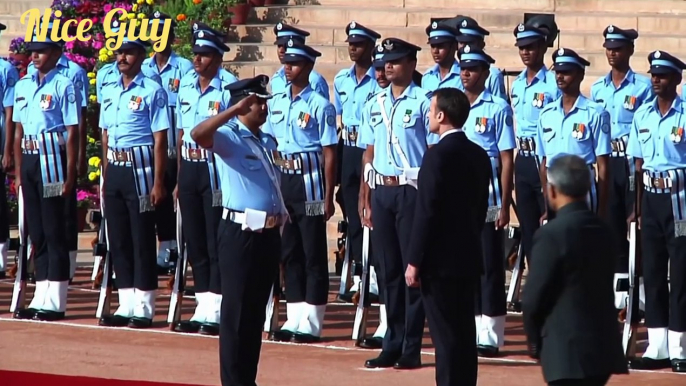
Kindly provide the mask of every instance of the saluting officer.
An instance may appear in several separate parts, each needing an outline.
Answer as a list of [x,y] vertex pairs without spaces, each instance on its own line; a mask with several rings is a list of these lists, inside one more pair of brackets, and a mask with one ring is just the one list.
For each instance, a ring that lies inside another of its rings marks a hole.
[[113,315],[105,315],[99,320],[100,325],[117,327],[146,328],[151,326],[155,311],[155,297],[158,284],[155,257],[155,206],[160,205],[165,195],[164,176],[167,159],[167,131],[170,125],[167,106],[167,94],[159,84],[142,74],[141,68],[150,42],[125,38],[117,53],[117,63],[121,76],[117,82],[106,85],[102,91],[103,99],[100,112],[100,125],[102,129],[103,159],[107,159],[103,169],[104,208],[107,221],[109,246],[118,289],[119,307]]
[[[87,124],[86,120],[87,112],[89,89],[89,85],[86,71],[82,67],[71,60],[63,52],[56,65],[57,71],[71,80],[75,88],[77,103],[81,110],[77,133],[78,137],[77,176],[85,176],[88,169],[86,152],[87,140]],[[67,239],[69,249],[70,265],[70,281],[73,279],[76,268],[76,261],[78,250],[78,227],[77,210],[76,189],[74,189],[66,201],[65,211]],[[32,61],[27,68],[27,73],[32,73],[36,71]],[[48,34],[52,33],[53,21],[48,22]],[[75,34],[72,30],[70,33]]]
[[[255,78],[238,81],[228,86],[231,96],[231,107],[199,123],[190,133],[194,141],[205,149],[212,151],[220,165],[222,191],[231,193],[222,196],[223,212],[218,231],[218,250],[220,257],[221,284],[223,297],[220,329],[220,361],[222,385],[254,385],[261,348],[262,329],[265,319],[265,310],[271,288],[279,271],[279,253],[281,249],[281,228],[289,216],[282,197],[279,172],[274,163],[277,145],[274,137],[261,131],[260,127],[268,118],[267,99],[271,98],[266,89],[269,79],[265,74]],[[294,82],[289,88],[296,86],[300,82]]]
[[535,154],[535,139],[537,135],[537,126],[540,114],[543,108],[560,97],[561,93],[557,85],[554,72],[548,70],[544,62],[547,46],[547,31],[525,24],[519,24],[513,32],[522,62],[526,67],[513,81],[510,95],[516,126],[517,157],[515,159],[515,190],[517,206],[517,216],[522,234],[522,247],[528,263],[533,245],[533,235],[540,225],[540,219],[545,211],[539,171],[540,160]]
[[627,150],[627,154],[635,159],[636,173],[636,189],[638,204],[636,215],[641,231],[643,275],[646,296],[645,323],[648,330],[648,346],[642,357],[631,360],[630,365],[632,369],[658,369],[671,367],[674,372],[686,372],[686,189],[684,185],[686,178],[686,137],[683,132],[686,127],[686,116],[684,102],[677,94],[677,87],[681,80],[686,64],[677,58],[663,51],[656,51],[648,55],[654,99],[638,108],[633,117]]
[[491,161],[491,172],[489,188],[489,199],[485,226],[482,233],[483,271],[477,290],[475,316],[477,335],[477,351],[480,356],[493,357],[499,353],[499,348],[503,346],[506,314],[505,269],[503,255],[503,230],[509,223],[512,198],[513,170],[513,150],[516,146],[513,127],[513,112],[507,101],[491,94],[485,87],[486,80],[489,75],[489,69],[495,60],[479,48],[467,45],[460,48],[461,79],[471,107],[465,128],[465,132],[468,138],[485,149]]
[[353,284],[348,294],[341,295],[342,300],[352,302],[352,294],[357,291],[360,284],[361,267],[362,247],[362,229],[361,222],[358,212],[358,200],[360,188],[363,149],[357,146],[360,125],[364,106],[373,96],[381,90],[375,79],[375,71],[372,65],[372,61],[375,44],[380,35],[376,32],[352,20],[346,27],[349,57],[354,63],[352,67],[340,71],[334,79],[334,105],[336,109],[338,124],[342,131],[343,143],[341,166],[341,187],[343,194],[343,204],[348,225],[347,231],[349,255],[351,260],[356,263],[353,275]]
[[[284,59],[287,45],[290,40],[304,44],[306,43],[306,39],[311,33],[280,22],[274,28],[274,32],[276,39],[274,44],[277,45],[277,50],[279,61],[285,65]],[[326,79],[319,74],[316,70],[311,70],[309,77],[309,81],[311,89],[318,93],[327,100],[330,100],[329,87]],[[285,74],[285,66],[283,66],[271,77],[271,88],[272,94],[282,93],[286,91],[287,86],[289,82]]]
[[408,288],[403,278],[409,257],[407,256],[416,195],[416,182],[423,155],[429,145],[436,144],[439,138],[428,130],[429,92],[412,83],[417,61],[417,53],[421,48],[396,38],[388,38],[383,41],[385,69],[385,75],[391,83],[390,87],[375,96],[369,116],[362,126],[360,141],[367,146],[363,159],[365,179],[371,189],[365,189],[363,198],[365,213],[363,224],[375,230],[371,233],[374,256],[380,263],[379,279],[384,287],[388,326],[381,353],[377,358],[366,361],[365,366],[372,368],[394,367],[398,369],[413,369],[421,366],[421,345],[425,316],[418,288]]
[[652,88],[649,79],[645,76],[634,73],[630,66],[630,59],[634,52],[634,42],[639,36],[635,30],[631,29],[626,30],[610,25],[604,31],[606,55],[611,71],[592,85],[591,92],[591,99],[600,104],[610,113],[612,148],[609,161],[608,220],[616,235],[619,257],[614,280],[615,296],[615,305],[619,310],[625,306],[627,294],[625,291],[617,292],[617,282],[621,279],[628,280],[628,260],[629,250],[627,218],[634,210],[634,162],[625,155],[631,124],[634,114],[640,106],[653,98]]
[[282,173],[281,188],[291,219],[283,228],[282,257],[284,262],[287,303],[287,320],[280,331],[275,331],[273,338],[280,341],[289,340],[300,343],[314,342],[320,339],[327,299],[329,282],[327,251],[326,223],[334,213],[333,197],[336,172],[336,147],[338,140],[335,125],[336,114],[334,106],[311,88],[309,78],[316,59],[321,53],[295,40],[289,40],[284,57],[285,71],[289,84],[283,93],[277,94],[269,102],[269,118],[261,130],[274,136],[278,143],[278,156],[276,163]]
[[[562,94],[558,100],[549,104],[541,111],[538,123],[535,150],[537,155],[542,158],[540,170],[541,186],[547,186],[547,163],[562,154],[577,155],[586,161],[591,171],[591,188],[589,192],[588,203],[590,209],[603,217],[606,213],[609,175],[608,160],[611,149],[610,126],[611,118],[603,106],[590,100],[580,93],[580,89],[585,73],[585,68],[591,64],[571,49],[561,48],[553,54],[554,68],[557,84]],[[552,219],[554,215],[547,206],[541,220]],[[594,163],[597,167],[597,183],[595,170]]]
[[[5,60],[0,60],[0,126],[0,141],[3,151],[2,161],[0,169],[0,180],[4,180],[7,172],[11,170],[13,162],[13,151],[15,124],[12,119],[14,102],[15,85],[19,78],[18,73],[15,67]],[[3,185],[0,189],[0,280],[6,277],[6,267],[8,255],[9,243],[9,210],[6,197],[6,185]],[[0,22],[0,31],[6,30],[6,26]]]
[[196,33],[193,48],[194,57],[193,64],[195,71],[185,76],[181,81],[176,109],[178,115],[177,124],[179,132],[179,172],[178,185],[174,194],[178,199],[182,217],[183,234],[187,244],[189,261],[193,269],[195,295],[197,304],[195,312],[189,321],[178,322],[174,331],[190,333],[198,332],[209,335],[217,335],[219,331],[221,296],[216,240],[218,227],[222,212],[222,194],[217,163],[213,153],[198,146],[191,137],[191,131],[198,123],[227,109],[230,105],[231,96],[226,83],[222,81],[219,71],[221,67],[224,53],[230,50],[214,33],[207,33],[203,30]]
[[22,187],[28,230],[35,253],[34,257],[36,286],[33,298],[28,308],[16,310],[14,318],[53,321],[63,319],[66,311],[69,274],[69,245],[63,223],[56,219],[64,218],[67,202],[73,194],[76,177],[78,126],[80,115],[77,92],[72,81],[56,69],[62,53],[60,44],[47,37],[45,42],[37,42],[35,33],[27,48],[31,52],[35,70],[23,77],[16,85],[13,115],[13,121],[17,124],[14,140],[14,159],[17,172],[16,187]]
[[[467,44],[474,48],[485,49],[485,36],[491,35],[489,31],[480,26],[476,20],[467,16],[458,16],[457,22],[457,26],[459,33],[456,38],[458,42],[458,50]],[[508,100],[504,84],[504,77],[502,71],[496,67],[490,66],[490,73],[485,86],[492,95]],[[464,91],[460,82],[457,89]]]
[[462,89],[462,85],[460,79],[460,65],[456,57],[458,46],[457,40],[458,30],[446,24],[434,21],[426,29],[428,40],[427,44],[430,44],[432,57],[436,64],[427,70],[422,76],[421,87],[426,90],[434,92],[437,89],[445,87],[452,87]]
[[[192,39],[194,42],[200,32],[202,32],[205,36],[210,35],[215,36],[219,41],[224,42],[227,36],[226,34],[219,31],[213,29],[206,24],[199,22],[194,22],[192,27],[193,33]],[[223,83],[228,84],[238,81],[238,79],[235,75],[228,71],[222,66],[220,66],[219,70],[219,76]],[[195,75],[194,71],[189,73]]]
[[[187,59],[180,56],[173,52],[171,44],[175,39],[176,22],[168,15],[156,10],[148,22],[152,25],[155,20],[159,20],[159,31],[165,23],[171,23],[168,44],[162,52],[155,52],[153,56],[145,59],[142,66],[142,73],[159,75],[168,98],[168,113],[170,120],[170,126],[167,134],[169,159],[166,164],[165,179],[165,188],[168,193],[173,192],[177,185],[178,168],[177,155],[177,118],[176,105],[181,79],[187,74],[193,70],[193,64]],[[173,194],[167,194],[162,202],[155,210],[157,234],[159,243],[157,258],[158,269],[160,273],[168,273],[170,268],[169,255],[169,250],[176,248],[175,216]]]

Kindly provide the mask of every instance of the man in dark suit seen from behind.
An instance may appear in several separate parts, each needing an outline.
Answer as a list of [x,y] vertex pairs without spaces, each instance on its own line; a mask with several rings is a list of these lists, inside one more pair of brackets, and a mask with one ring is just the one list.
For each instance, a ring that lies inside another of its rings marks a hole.
[[566,155],[554,160],[549,166],[547,172],[548,179],[547,194],[549,204],[557,216],[535,232],[529,271],[522,295],[523,319],[531,356],[541,361],[544,380],[550,385],[573,385],[596,386],[605,385],[613,374],[628,374],[627,362],[624,357],[614,301],[613,279],[617,256],[614,243],[608,242],[614,237],[609,227],[587,207],[586,198],[590,188],[590,170],[581,157]]
[[462,129],[469,115],[470,105],[464,93],[454,88],[443,88],[435,91],[431,99],[429,115],[430,131],[440,135],[440,141],[425,153],[418,178],[418,189],[414,222],[409,251],[409,262],[405,274],[407,285],[411,287],[421,286],[421,294],[425,309],[432,341],[436,348],[436,385],[441,386],[476,386],[478,366],[474,312],[475,292],[482,268],[481,251],[481,233],[486,219],[491,165],[487,153],[479,146],[468,139]]

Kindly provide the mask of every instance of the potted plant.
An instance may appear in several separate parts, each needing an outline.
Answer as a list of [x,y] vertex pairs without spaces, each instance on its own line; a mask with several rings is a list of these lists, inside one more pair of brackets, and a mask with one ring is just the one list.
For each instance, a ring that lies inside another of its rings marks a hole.
[[7,174],[5,181],[5,185],[7,202],[8,216],[10,226],[14,226],[18,225],[18,199],[15,184],[14,176]]
[[234,0],[227,10],[232,14],[231,21],[231,25],[242,25],[246,24],[248,15],[252,5],[248,3],[248,0]]

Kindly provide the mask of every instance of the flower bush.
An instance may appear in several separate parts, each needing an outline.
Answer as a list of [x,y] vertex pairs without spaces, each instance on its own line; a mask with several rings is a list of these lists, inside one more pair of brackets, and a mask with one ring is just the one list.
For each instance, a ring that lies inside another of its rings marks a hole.
[[77,189],[76,197],[77,201],[77,209],[89,209],[95,207],[98,199],[97,195],[87,190],[83,189]]

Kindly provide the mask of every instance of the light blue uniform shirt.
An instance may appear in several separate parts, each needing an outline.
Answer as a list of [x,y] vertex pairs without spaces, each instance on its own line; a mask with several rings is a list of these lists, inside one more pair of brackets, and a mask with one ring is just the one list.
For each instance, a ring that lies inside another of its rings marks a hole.
[[313,91],[309,84],[293,101],[291,95],[291,85],[289,84],[284,93],[274,95],[268,102],[269,116],[262,129],[266,133],[276,137],[279,152],[290,154],[321,151],[323,147],[334,145],[338,143],[335,118],[336,114],[334,106],[321,95]]
[[[440,72],[438,64],[436,64],[426,71],[422,78],[422,83],[421,87],[426,90],[432,92],[440,88],[447,88],[451,87],[464,91],[464,87],[460,78],[460,70],[459,62],[455,60],[450,71],[444,79],[440,79]],[[502,73],[498,68],[491,66],[489,70],[490,72],[485,84],[485,88],[493,95],[503,99],[507,99],[504,83],[504,78]]]
[[200,88],[197,73],[194,72],[187,75],[182,79],[176,106],[177,122],[177,129],[184,129],[184,134],[182,140],[189,143],[195,143],[191,137],[191,132],[194,127],[201,122],[227,109],[230,105],[230,100],[231,96],[229,91],[224,89],[228,84],[223,82],[219,73],[211,80],[209,86],[203,93]]
[[538,134],[536,138],[536,154],[541,157],[546,157],[546,165],[559,156],[567,154],[576,155],[582,158],[590,165],[596,163],[596,157],[611,154],[610,121],[609,113],[600,105],[588,99],[580,94],[573,107],[565,117],[561,98],[545,107],[541,113],[538,125]]
[[512,83],[511,98],[516,124],[517,136],[521,138],[535,138],[538,132],[537,128],[540,114],[544,107],[560,98],[561,94],[556,82],[555,73],[543,67],[538,72],[529,85],[527,82],[527,74],[526,70],[519,74]]
[[[57,63],[56,67],[60,73],[71,80],[76,92],[77,101],[77,105],[83,107],[87,107],[88,103],[89,85],[86,71],[79,65],[69,59],[66,55],[62,54]],[[27,73],[29,74],[37,72],[32,62],[27,66]]]
[[78,125],[81,109],[78,105],[74,86],[70,79],[62,75],[56,67],[48,73],[41,82],[37,71],[26,75],[17,82],[15,89],[15,97],[13,113],[13,121],[22,124],[24,136],[55,132],[66,132],[66,126],[73,126]]
[[[421,167],[421,162],[428,145],[433,145],[438,142],[439,136],[429,132],[428,114],[430,107],[430,100],[427,96],[430,92],[412,83],[400,96],[397,100],[394,100],[390,86],[382,93],[386,96],[383,105],[392,126],[392,133],[396,136],[411,168]],[[404,168],[403,161],[392,144],[383,117],[376,95],[370,102],[369,119],[364,121],[360,129],[360,142],[365,146],[374,145],[374,157],[372,165],[377,173],[386,176],[399,176],[403,172],[398,168]]]
[[6,60],[0,60],[0,92],[2,96],[0,99],[2,106],[0,106],[0,126],[1,130],[0,141],[0,152],[4,147],[6,139],[5,128],[5,108],[14,106],[14,102],[15,86],[19,79],[18,72],[14,66]]
[[378,103],[376,99],[379,93],[385,92],[385,89],[381,89],[378,93],[372,96],[369,100],[365,102],[362,113],[360,125],[358,129],[358,138],[356,142],[356,146],[362,149],[366,149],[367,145],[361,141],[361,128],[365,125],[370,123],[371,117],[371,111],[374,105]]
[[146,76],[150,77],[154,75],[160,76],[164,90],[167,92],[169,106],[173,107],[176,106],[176,100],[182,78],[188,73],[193,70],[192,62],[172,52],[165,66],[160,71],[155,60],[155,56],[145,59],[142,65],[141,70]]
[[233,119],[218,129],[213,138],[213,147],[209,149],[216,155],[217,163],[219,167],[223,206],[229,209],[241,212],[250,209],[266,212],[268,216],[283,214],[278,188],[271,179],[259,156],[254,153],[246,141],[254,141],[262,152],[262,156],[272,169],[271,173],[278,178],[279,172],[273,165],[272,152],[277,149],[275,139],[268,134],[260,132],[259,138],[237,119]]
[[508,103],[504,99],[491,95],[489,91],[485,90],[476,100],[471,107],[468,118],[463,129],[470,140],[483,148],[487,153],[489,157],[500,157],[500,152],[510,150],[516,148],[513,125],[513,113],[511,108]]
[[[309,78],[311,88],[322,96],[328,101],[330,100],[329,87],[327,82],[319,73],[312,69]],[[283,66],[271,77],[271,90],[272,94],[282,93],[285,92],[288,83],[286,79],[284,67]]]
[[[100,103],[101,105],[103,100],[102,95],[102,88],[107,85],[113,84],[118,82],[121,77],[121,74],[115,61],[104,65],[97,71],[96,76],[96,94],[99,105]],[[162,87],[162,81],[159,75],[155,74],[151,74],[147,75],[143,74],[155,82]]]
[[652,172],[661,172],[670,170],[686,168],[686,132],[686,113],[683,99],[676,97],[670,109],[663,118],[657,106],[657,97],[641,106],[635,113],[631,127],[627,150],[629,156],[643,159],[643,169]]
[[343,126],[359,126],[361,121],[362,113],[364,107],[366,103],[370,98],[381,90],[375,78],[375,69],[371,66],[362,80],[358,83],[354,65],[348,69],[344,69],[339,72],[334,79],[334,105],[337,115],[341,115]]
[[121,78],[116,82],[104,86],[102,90],[103,100],[101,105],[99,125],[103,130],[107,130],[109,148],[128,148],[142,146],[152,146],[154,142],[153,133],[170,129],[170,120],[167,108],[167,94],[158,83],[145,76],[141,71],[129,85],[126,90],[123,86]]
[[597,103],[601,104],[610,114],[611,118],[611,138],[616,139],[629,134],[634,114],[641,105],[651,100],[654,96],[650,79],[645,76],[636,74],[630,69],[621,85],[617,89],[612,81],[611,73],[597,80],[591,87],[591,99]]

